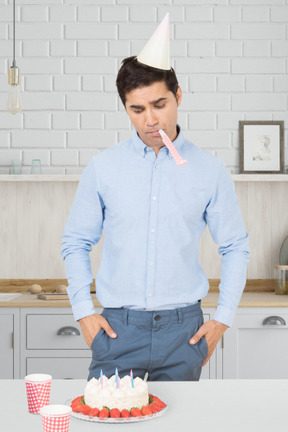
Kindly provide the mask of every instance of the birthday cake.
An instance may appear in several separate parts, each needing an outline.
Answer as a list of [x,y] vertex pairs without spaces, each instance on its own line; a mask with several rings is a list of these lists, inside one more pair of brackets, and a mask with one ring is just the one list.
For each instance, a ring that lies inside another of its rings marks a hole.
[[117,367],[114,375],[108,379],[101,371],[99,379],[93,378],[86,384],[85,390],[83,396],[79,396],[71,401],[72,414],[77,416],[80,412],[80,418],[87,417],[102,420],[112,419],[129,420],[129,417],[146,418],[152,418],[165,408],[166,404],[156,396],[148,393],[148,387],[147,382],[138,377],[134,379],[132,369],[129,376],[127,375],[122,378],[119,377]]
[[127,375],[121,378],[114,375],[109,379],[104,375],[98,379],[92,378],[87,384],[84,393],[84,398],[85,404],[90,406],[92,408],[97,408],[100,410],[105,407],[109,409],[118,408],[120,411],[124,409],[129,411],[133,408],[141,408],[149,403],[148,386],[141,378],[137,377],[133,380],[133,385],[131,380],[131,376]]

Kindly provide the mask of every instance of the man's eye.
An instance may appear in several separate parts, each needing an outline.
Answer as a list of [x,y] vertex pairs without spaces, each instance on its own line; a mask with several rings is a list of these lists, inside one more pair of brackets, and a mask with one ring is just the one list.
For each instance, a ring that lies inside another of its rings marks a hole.
[[134,110],[134,113],[139,114],[143,111],[141,110]]
[[155,108],[159,109],[164,108],[165,104],[161,104],[163,105],[155,105]]

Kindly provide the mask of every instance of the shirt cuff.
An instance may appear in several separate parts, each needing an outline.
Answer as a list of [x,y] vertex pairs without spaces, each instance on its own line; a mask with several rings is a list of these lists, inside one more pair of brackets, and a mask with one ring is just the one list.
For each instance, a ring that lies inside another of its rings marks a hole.
[[74,314],[75,321],[77,321],[84,317],[92,315],[96,313],[92,299],[90,300],[85,300],[80,302],[73,305],[72,306],[73,316]]
[[227,308],[220,305],[218,305],[215,313],[213,318],[214,320],[231,327],[235,317],[237,310],[232,310]]

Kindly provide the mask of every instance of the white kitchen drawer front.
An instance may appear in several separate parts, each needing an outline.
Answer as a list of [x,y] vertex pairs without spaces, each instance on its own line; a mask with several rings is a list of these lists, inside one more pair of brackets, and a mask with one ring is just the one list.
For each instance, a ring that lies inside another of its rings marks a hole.
[[288,316],[287,309],[283,314],[283,309],[279,309],[273,308],[264,313],[244,314],[241,313],[241,308],[236,316],[233,327],[235,323],[242,328],[247,328],[247,329],[251,328],[266,329],[268,328],[273,329],[288,329]]
[[82,335],[80,326],[74,319],[73,315],[40,314],[28,314],[26,317],[26,326],[27,330],[26,335],[26,350],[49,350],[53,349],[57,350],[74,349],[84,349],[89,350],[89,349]]
[[29,358],[29,356],[26,360],[26,374],[43,373],[52,375],[52,379],[87,379],[89,372],[89,366],[91,362],[91,358],[82,357],[54,358]]
[[246,314],[239,313],[236,317],[232,327],[224,335],[223,368],[223,378],[238,379],[288,379],[288,318],[287,309],[280,309],[272,308],[264,313],[259,313],[259,309],[254,315],[251,310]]

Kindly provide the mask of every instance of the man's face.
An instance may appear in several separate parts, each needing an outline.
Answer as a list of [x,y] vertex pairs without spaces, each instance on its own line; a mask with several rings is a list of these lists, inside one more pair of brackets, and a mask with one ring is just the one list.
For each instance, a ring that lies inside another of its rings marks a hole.
[[159,129],[163,129],[172,141],[177,137],[177,107],[180,105],[182,93],[180,87],[178,87],[176,98],[172,92],[168,90],[165,82],[156,82],[148,86],[137,88],[126,94],[126,102],[125,106],[128,115],[139,136],[144,143],[154,149],[157,155],[160,148],[164,146],[159,133]]

